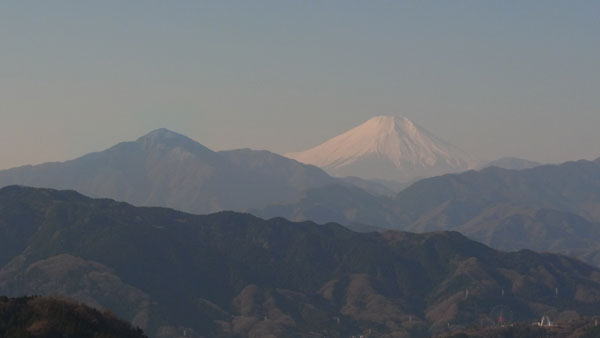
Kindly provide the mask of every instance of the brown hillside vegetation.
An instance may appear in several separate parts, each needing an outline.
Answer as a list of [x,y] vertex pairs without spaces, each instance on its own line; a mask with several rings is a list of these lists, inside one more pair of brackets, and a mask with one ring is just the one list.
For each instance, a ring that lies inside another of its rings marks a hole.
[[7,338],[32,338],[36,337],[51,338],[73,337],[84,338],[141,338],[146,337],[140,329],[135,329],[129,324],[118,319],[109,312],[101,312],[85,305],[62,299],[46,297],[28,297],[14,298],[0,297],[0,337]]

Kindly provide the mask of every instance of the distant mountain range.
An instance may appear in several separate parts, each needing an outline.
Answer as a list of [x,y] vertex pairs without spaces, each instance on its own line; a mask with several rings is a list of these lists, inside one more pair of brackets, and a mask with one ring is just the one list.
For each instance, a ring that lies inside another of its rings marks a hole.
[[[394,181],[372,180],[356,177],[331,178],[324,170],[268,152],[247,149],[215,152],[184,136],[164,129],[159,129],[131,142],[121,143],[105,151],[89,154],[71,161],[23,167],[0,171],[0,187],[13,184],[74,190],[96,197],[107,197],[142,206],[164,206],[194,213],[206,213],[223,210],[249,211],[262,217],[284,217],[294,220],[313,220],[319,222],[337,222],[356,230],[369,231],[390,228],[409,231],[456,230],[494,247],[505,250],[520,249],[551,250],[576,256],[594,264],[600,264],[600,246],[596,244],[600,238],[595,230],[600,220],[598,204],[600,193],[598,162],[581,161],[557,165],[536,166],[534,162],[511,158],[494,161],[487,169],[425,179],[410,185]],[[382,126],[393,126],[391,135],[398,135],[398,129],[410,131],[411,121],[398,118],[379,117],[368,122],[381,132]],[[521,170],[505,170],[498,166],[512,167]]]
[[217,152],[211,150],[191,139],[165,129],[159,129],[131,142],[124,142],[102,152],[92,153],[70,161],[22,167],[0,171],[0,187],[15,184],[62,189],[73,189],[90,196],[112,198],[142,206],[163,206],[196,213],[205,213],[223,210],[245,210],[296,199],[303,190],[334,184],[350,184],[331,177],[319,168],[301,164],[293,160],[265,151],[256,151],[247,149]]
[[510,157],[504,157],[497,160],[493,161],[481,166],[481,169],[494,166],[495,167],[506,169],[518,170],[534,168],[534,167],[542,165],[541,163],[520,158]]
[[311,164],[322,168],[334,176],[353,176],[369,179],[384,179],[405,182],[417,179],[473,169],[478,166],[479,161],[464,151],[438,138],[428,131],[406,118],[393,116],[378,116],[309,150],[285,155],[306,164]]
[[[284,217],[294,220],[313,220],[317,222],[337,222],[358,231],[372,231],[387,228],[421,232],[439,230],[456,230],[496,248],[506,250],[521,249],[550,250],[575,256],[600,266],[600,237],[596,230],[600,221],[600,191],[598,162],[583,161],[541,166],[527,160],[508,158],[493,162],[486,169],[425,179],[412,184],[402,184],[395,181],[372,180],[356,177],[333,178],[321,169],[268,152],[245,149],[215,152],[184,136],[164,129],[159,129],[131,142],[121,143],[105,151],[89,154],[71,161],[23,167],[0,171],[0,187],[13,184],[75,190],[94,197],[108,197],[141,206],[163,206],[194,213],[207,213],[224,210],[248,211],[265,218]],[[403,134],[428,135],[418,127],[403,118],[378,117],[349,134],[350,141],[365,128],[381,135],[376,143],[395,144]],[[502,169],[498,166],[511,167],[519,170]]]
[[494,323],[498,309],[508,309],[517,321],[535,319],[546,313],[556,319],[577,315],[600,314],[600,270],[564,256],[523,251],[508,253],[500,252],[468,239],[457,232],[418,234],[391,231],[379,233],[356,233],[336,224],[293,223],[281,218],[266,221],[247,214],[225,212],[204,216],[196,216],[168,209],[137,207],[107,199],[90,199],[75,192],[10,186],[0,190],[0,293],[12,296],[27,294],[58,294],[71,297],[97,307],[108,308],[142,328],[152,337],[240,337],[265,337],[348,336],[362,334],[400,336],[423,336],[486,321]]
[[540,250],[550,250],[573,255],[600,266],[600,160],[592,161],[583,160],[559,165],[546,165],[524,170],[510,170],[492,167],[481,170],[441,176],[422,180],[403,190],[395,197],[374,196],[346,187],[314,189],[305,193],[294,203],[282,203],[252,212],[266,218],[280,216],[295,220],[310,219],[319,222],[338,222],[360,230],[369,230],[371,224],[378,227],[420,232],[442,230],[454,230],[500,249],[509,250],[526,248]]

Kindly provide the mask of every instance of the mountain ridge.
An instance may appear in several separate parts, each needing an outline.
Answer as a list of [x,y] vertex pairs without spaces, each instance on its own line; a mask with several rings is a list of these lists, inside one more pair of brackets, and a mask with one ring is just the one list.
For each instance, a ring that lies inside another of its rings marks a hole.
[[[522,170],[514,170],[491,167],[480,170],[440,176],[421,180],[404,189],[392,198],[370,196],[347,189],[314,189],[305,193],[297,202],[274,205],[253,212],[261,217],[284,216],[296,221],[309,218],[316,221],[334,221],[358,230],[374,228],[368,226],[418,232],[440,230],[455,230],[493,247],[504,250],[523,249],[549,249],[578,257],[591,264],[600,265],[600,246],[594,243],[600,241],[600,234],[592,229],[600,229],[600,162],[581,160],[556,165],[550,164]],[[549,235],[555,233],[554,239]]]
[[534,167],[542,165],[542,163],[537,162],[515,157],[503,157],[496,160],[489,162],[478,169],[482,169],[493,166],[505,169],[520,170],[534,168]]
[[597,314],[600,303],[600,270],[565,256],[550,254],[538,254],[528,250],[510,253],[499,252],[455,232],[439,232],[420,234],[392,231],[377,233],[355,233],[338,224],[293,223],[281,218],[265,220],[246,214],[226,212],[200,216],[163,208],[142,208],[106,199],[92,199],[72,191],[11,186],[0,190],[0,257],[5,257],[0,273],[0,292],[12,295],[55,292],[89,303],[113,307],[117,313],[139,325],[152,337],[207,336],[227,337],[244,336],[304,336],[315,333],[332,336],[348,336],[360,334],[427,336],[457,326],[489,320],[496,306],[510,307],[518,320],[537,318],[544,312],[561,319],[575,312],[582,315]]
[[16,184],[63,189],[73,189],[95,197],[108,197],[142,206],[158,206],[171,207],[194,213],[205,213],[228,209],[242,211],[282,201],[291,201],[305,189],[331,184],[338,181],[319,168],[303,164],[273,153],[248,149],[216,152],[185,136],[163,128],[155,130],[133,141],[122,142],[102,151],[87,154],[72,160],[19,167],[0,171],[0,186]]

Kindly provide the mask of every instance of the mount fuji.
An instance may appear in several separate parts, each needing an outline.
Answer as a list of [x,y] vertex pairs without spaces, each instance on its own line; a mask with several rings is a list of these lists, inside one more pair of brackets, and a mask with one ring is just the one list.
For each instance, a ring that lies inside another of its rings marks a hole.
[[380,179],[400,181],[409,181],[421,178],[469,170],[478,167],[479,163],[475,158],[457,147],[442,140],[407,118],[394,116],[378,116],[372,118],[360,125],[329,140],[315,147],[302,152],[290,153],[284,155],[300,162],[317,166],[336,176],[352,176],[368,179]]

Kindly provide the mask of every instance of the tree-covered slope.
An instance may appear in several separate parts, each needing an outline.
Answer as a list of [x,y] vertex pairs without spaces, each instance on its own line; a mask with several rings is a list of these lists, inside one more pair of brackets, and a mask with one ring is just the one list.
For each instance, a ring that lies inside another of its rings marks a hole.
[[0,274],[0,292],[11,295],[34,294],[63,294],[102,308],[109,308],[156,337],[197,336],[305,336],[312,332],[332,336],[344,336],[365,332],[422,335],[440,331],[452,324],[469,324],[487,317],[496,306],[509,306],[519,319],[535,318],[547,312],[559,317],[567,313],[596,314],[600,304],[600,271],[571,258],[528,251],[509,253],[496,251],[454,232],[419,234],[397,232],[357,233],[335,224],[293,223],[281,218],[266,221],[251,215],[227,212],[203,216],[196,216],[162,208],[139,208],[109,200],[90,199],[74,192],[14,187],[0,189],[0,252],[3,258]]
[[0,297],[0,336],[4,338],[60,338],[67,337],[90,338],[142,338],[146,337],[140,329],[135,329],[129,324],[118,319],[109,312],[102,312],[84,305],[62,299],[39,297],[30,297],[14,298]]

